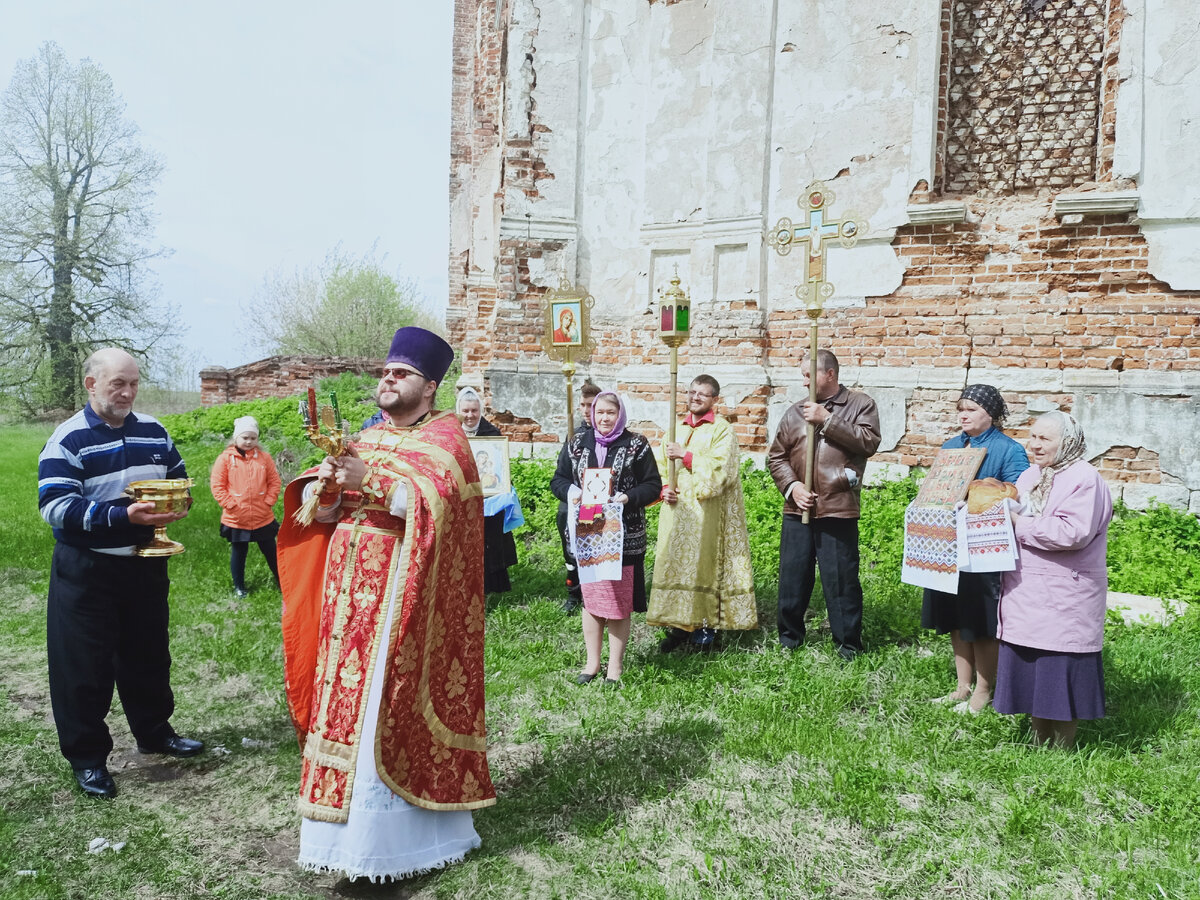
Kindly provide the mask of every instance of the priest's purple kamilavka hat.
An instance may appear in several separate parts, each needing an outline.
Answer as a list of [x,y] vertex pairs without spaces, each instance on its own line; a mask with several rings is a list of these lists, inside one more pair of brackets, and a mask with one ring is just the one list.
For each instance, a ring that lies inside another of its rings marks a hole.
[[451,346],[439,336],[423,328],[410,326],[396,330],[385,364],[403,363],[419,371],[426,379],[441,383],[453,360],[454,352]]

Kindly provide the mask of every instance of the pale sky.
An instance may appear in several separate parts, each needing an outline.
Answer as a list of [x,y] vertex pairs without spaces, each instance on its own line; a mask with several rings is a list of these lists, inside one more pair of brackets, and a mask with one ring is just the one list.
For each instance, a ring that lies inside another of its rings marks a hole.
[[267,273],[318,264],[339,241],[347,253],[360,257],[378,241],[377,254],[391,274],[414,279],[435,310],[444,310],[447,285],[449,143],[452,7],[450,0],[420,3],[391,0],[346,0],[338,5],[310,0],[214,0],[201,4],[107,0],[56,0],[46,3],[7,4],[0,25],[0,89],[7,88],[18,60],[31,57],[45,40],[55,40],[73,63],[88,56],[109,74],[146,146],[160,156],[166,167],[157,189],[157,241],[174,253],[153,263],[163,298],[180,306],[188,346],[201,364],[237,365],[258,358],[243,336],[253,325],[242,316],[242,304],[259,289]]

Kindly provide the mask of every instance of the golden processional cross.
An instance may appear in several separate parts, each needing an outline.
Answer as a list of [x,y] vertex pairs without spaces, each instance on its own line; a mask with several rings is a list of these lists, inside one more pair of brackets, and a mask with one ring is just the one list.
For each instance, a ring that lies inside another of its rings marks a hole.
[[[845,248],[854,247],[860,234],[869,230],[866,221],[853,213],[840,220],[826,220],[826,208],[834,203],[835,195],[823,182],[812,182],[798,200],[798,205],[807,212],[807,224],[795,224],[790,218],[782,217],[766,236],[768,244],[781,256],[789,255],[794,244],[805,246],[803,279],[796,289],[796,295],[805,305],[810,321],[810,342],[809,401],[816,403],[818,339],[818,320],[823,310],[823,302],[835,293],[833,285],[825,279],[825,251],[828,242],[835,239]],[[805,490],[812,490],[815,458],[815,425],[809,423],[807,428]],[[802,521],[808,524],[810,516],[806,509]]]

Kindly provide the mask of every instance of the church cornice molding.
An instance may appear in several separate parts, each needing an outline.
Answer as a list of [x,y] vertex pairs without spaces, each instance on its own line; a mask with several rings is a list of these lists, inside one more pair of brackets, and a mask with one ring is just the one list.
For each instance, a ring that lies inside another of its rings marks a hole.
[[571,242],[578,240],[579,230],[578,224],[573,218],[559,217],[510,216],[506,215],[501,217],[500,228],[500,239],[539,240]]
[[907,206],[908,224],[913,225],[938,224],[953,224],[966,222],[967,208],[965,203],[956,201],[925,204],[916,204]]
[[1136,191],[1112,191],[1108,192],[1089,192],[1061,193],[1055,197],[1053,205],[1053,214],[1061,219],[1067,216],[1076,215],[1084,217],[1116,215],[1136,213],[1140,204],[1140,194]]
[[644,243],[655,245],[660,244],[676,245],[681,242],[726,237],[746,238],[752,236],[761,237],[765,229],[764,220],[761,215],[716,218],[695,222],[649,223],[643,224],[639,230],[639,235]]

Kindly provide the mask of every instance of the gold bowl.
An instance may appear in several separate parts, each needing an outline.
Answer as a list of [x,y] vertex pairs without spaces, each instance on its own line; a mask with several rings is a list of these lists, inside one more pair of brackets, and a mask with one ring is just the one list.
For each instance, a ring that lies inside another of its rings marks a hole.
[[[134,502],[153,502],[155,507],[154,513],[185,512],[190,506],[189,488],[195,483],[189,478],[181,479],[155,479],[132,482],[125,488],[125,493],[133,498]],[[174,555],[184,551],[184,545],[167,537],[165,525],[156,526],[153,539],[149,543],[139,546],[135,551],[135,555],[145,557],[160,557]]]

